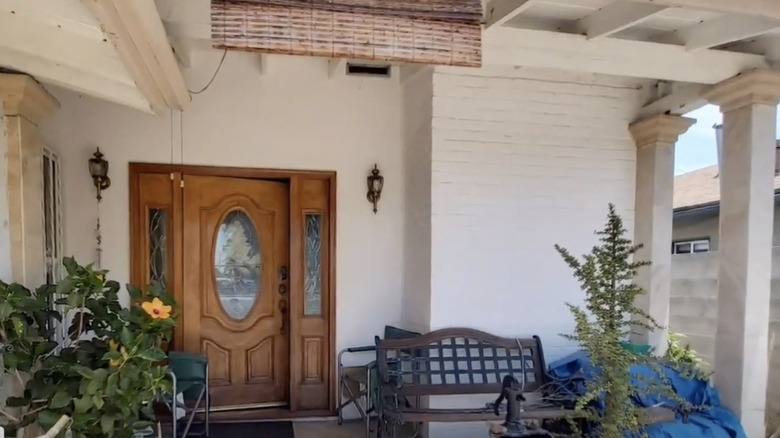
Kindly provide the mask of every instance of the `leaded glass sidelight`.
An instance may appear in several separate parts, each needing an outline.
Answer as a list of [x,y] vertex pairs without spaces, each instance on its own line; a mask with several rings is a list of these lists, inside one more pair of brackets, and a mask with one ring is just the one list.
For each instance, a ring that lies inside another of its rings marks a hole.
[[148,219],[149,235],[149,277],[150,282],[160,284],[164,289],[167,285],[168,243],[168,211],[165,209],[149,209]]
[[305,233],[304,256],[305,275],[304,290],[305,297],[304,308],[304,315],[309,316],[322,315],[322,214],[318,213],[307,213],[305,216]]
[[250,217],[244,211],[236,210],[229,213],[225,218],[219,228],[215,245],[214,268],[216,283],[216,290],[223,308],[227,315],[236,320],[242,320],[248,315],[261,293],[261,260],[260,245],[255,225]]

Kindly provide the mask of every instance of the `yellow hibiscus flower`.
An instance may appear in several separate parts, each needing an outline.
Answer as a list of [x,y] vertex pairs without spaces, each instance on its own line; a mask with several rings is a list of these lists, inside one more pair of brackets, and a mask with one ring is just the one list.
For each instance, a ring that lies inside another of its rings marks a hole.
[[148,315],[154,319],[166,319],[170,317],[172,311],[172,307],[164,304],[159,298],[154,298],[153,300],[142,303],[142,308]]

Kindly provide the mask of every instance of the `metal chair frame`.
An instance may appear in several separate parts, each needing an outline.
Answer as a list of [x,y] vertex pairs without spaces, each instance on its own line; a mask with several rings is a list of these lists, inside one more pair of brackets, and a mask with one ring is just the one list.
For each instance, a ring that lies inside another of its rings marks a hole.
[[[343,423],[343,410],[351,404],[355,405],[365,425],[365,438],[371,438],[371,419],[376,410],[374,404],[374,399],[379,393],[378,379],[372,379],[372,373],[378,373],[375,359],[364,365],[356,366],[344,366],[343,360],[344,354],[354,354],[376,352],[376,345],[346,348],[338,354],[338,419],[339,426]],[[385,326],[384,333],[384,339],[404,339],[417,336],[421,334],[391,326]],[[349,371],[355,371],[359,373],[365,372],[365,383],[353,378]]]
[[[372,369],[375,369],[375,360],[363,366],[353,366],[345,367],[343,361],[344,354],[353,354],[371,352],[376,352],[376,346],[364,346],[344,349],[338,353],[338,373],[339,379],[338,402],[338,423],[340,426],[343,422],[343,409],[353,403],[365,424],[365,428],[366,438],[369,438],[371,431],[370,426],[371,414],[374,410],[372,400],[370,393],[372,385],[371,378]],[[365,383],[355,379],[348,371],[365,372]],[[346,391],[346,401],[343,399]]]
[[195,436],[209,436],[210,414],[210,388],[208,376],[209,374],[209,364],[206,363],[205,375],[207,376],[205,382],[202,386],[195,403],[189,413],[185,402],[180,407],[177,400],[178,393],[177,388],[177,377],[169,368],[168,373],[172,381],[172,397],[169,404],[166,400],[166,404],[172,413],[172,428],[173,438],[178,438],[178,428],[177,409],[183,409],[185,413],[186,424],[182,434],[183,438],[187,437],[190,429],[197,414],[202,401],[205,399],[204,420],[204,432]]

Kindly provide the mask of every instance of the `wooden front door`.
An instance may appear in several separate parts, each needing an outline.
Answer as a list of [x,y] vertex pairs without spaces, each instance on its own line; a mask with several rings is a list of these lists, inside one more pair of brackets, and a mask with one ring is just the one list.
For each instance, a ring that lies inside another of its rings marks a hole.
[[185,176],[183,196],[183,288],[185,292],[182,303],[184,332],[183,350],[207,354],[210,366],[210,381],[214,406],[250,406],[287,404],[289,390],[288,283],[289,250],[289,191],[287,183],[268,181],[208,176]]
[[211,387],[214,405],[222,407],[258,407],[287,405],[286,409],[277,410],[324,416],[335,411],[335,223],[335,174],[331,172],[313,172],[226,168],[139,163],[130,163],[130,201],[131,283],[138,285],[160,282],[179,304],[178,321],[170,349],[206,354],[210,360]]

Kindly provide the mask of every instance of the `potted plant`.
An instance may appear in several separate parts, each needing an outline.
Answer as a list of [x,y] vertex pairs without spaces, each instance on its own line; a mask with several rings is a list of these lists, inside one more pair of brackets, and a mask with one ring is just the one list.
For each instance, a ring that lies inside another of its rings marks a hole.
[[[575,415],[585,418],[595,425],[594,436],[606,438],[623,438],[626,434],[641,435],[647,420],[644,410],[632,401],[642,390],[632,383],[630,367],[642,360],[637,352],[625,346],[631,332],[637,328],[652,330],[660,326],[646,313],[635,306],[636,298],[646,292],[632,281],[640,268],[647,266],[650,262],[633,260],[635,254],[642,245],[634,245],[631,240],[625,237],[626,232],[621,217],[616,213],[614,205],[610,204],[607,222],[604,228],[596,233],[600,243],[580,259],[575,257],[567,250],[557,245],[556,249],[571,268],[585,294],[584,308],[566,303],[575,319],[575,333],[564,336],[578,343],[583,351],[587,353],[596,372],[587,380],[584,393],[576,399]],[[600,404],[602,409],[594,409],[594,404]]]
[[[170,383],[166,378],[167,368],[163,363],[166,356],[160,345],[169,340],[175,323],[173,300],[158,286],[144,290],[131,286],[126,287],[133,303],[125,309],[119,302],[120,284],[106,280],[106,272],[77,264],[73,258],[66,258],[63,263],[68,275],[55,286],[45,285],[33,292],[18,284],[0,283],[0,350],[2,354],[2,371],[16,379],[16,389],[0,410],[0,425],[13,434],[31,425],[48,430],[64,414],[71,418],[70,433],[75,438],[104,437],[131,437],[134,429],[145,427],[153,417],[151,404],[160,393],[169,390]],[[62,338],[57,341],[58,330]]]

